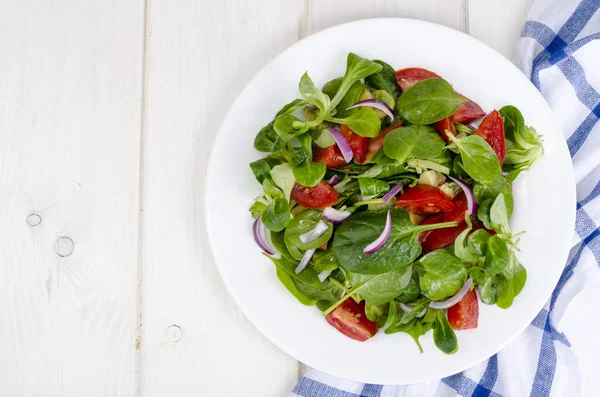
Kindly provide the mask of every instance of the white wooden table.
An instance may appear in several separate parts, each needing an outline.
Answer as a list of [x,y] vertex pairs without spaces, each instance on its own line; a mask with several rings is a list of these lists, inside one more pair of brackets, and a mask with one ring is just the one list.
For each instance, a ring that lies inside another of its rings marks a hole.
[[[304,36],[342,22],[376,16],[412,17],[436,22],[470,33],[517,61],[516,43],[531,0],[179,0],[129,0],[65,1],[3,0],[0,4],[0,247],[0,396],[87,396],[283,396],[293,387],[303,367],[269,343],[240,313],[222,285],[208,249],[203,222],[204,173],[209,149],[228,107],[249,79],[275,55]],[[600,300],[600,288],[594,287],[578,299],[563,326],[581,357],[587,396],[600,390],[600,379],[594,376],[594,364],[600,360],[600,343],[594,332],[600,324],[591,302]]]

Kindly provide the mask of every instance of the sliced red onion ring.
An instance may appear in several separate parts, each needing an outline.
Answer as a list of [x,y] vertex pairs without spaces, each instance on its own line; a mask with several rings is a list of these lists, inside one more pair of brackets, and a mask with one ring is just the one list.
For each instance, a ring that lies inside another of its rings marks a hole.
[[375,252],[381,248],[387,241],[390,236],[392,228],[391,211],[387,211],[386,223],[382,232],[380,236],[374,241],[365,247],[362,251],[366,254],[371,254]]
[[467,201],[468,206],[467,210],[471,215],[476,213],[478,207],[474,197],[472,188],[465,182],[459,179],[455,178],[451,176],[448,176],[451,180],[458,184],[465,194]]
[[303,270],[305,269],[313,255],[315,253],[315,249],[310,249],[312,250],[307,250],[304,255],[299,264],[295,270],[295,273],[298,274]]
[[265,236],[265,229],[260,217],[253,222],[253,235],[256,242],[262,250],[266,253],[270,255],[275,255],[276,250],[271,244],[269,240]]
[[307,244],[315,240],[328,230],[328,226],[323,221],[319,221],[315,227],[311,230],[299,236],[299,239],[303,242],[301,243]]
[[330,178],[327,182],[329,185],[333,186],[337,184],[339,180],[339,179],[338,175],[334,175],[334,176]]
[[461,301],[466,294],[470,289],[473,283],[473,281],[470,277],[465,283],[461,289],[452,297],[444,301],[436,302],[431,302],[429,305],[430,308],[435,309],[446,309],[451,307]]
[[393,120],[394,116],[391,108],[385,103],[379,100],[373,99],[368,99],[359,102],[347,108],[346,110],[364,106],[372,107],[381,111]]
[[318,274],[318,279],[322,282],[331,274],[332,270],[325,270]]
[[347,164],[352,160],[353,156],[352,148],[346,138],[337,130],[333,128],[328,128],[328,132],[331,134],[339,148]]
[[335,209],[331,207],[328,207],[323,210],[323,218],[328,221],[335,224],[339,224],[347,218],[352,214],[350,211],[342,211]]
[[[403,303],[399,303],[399,306],[403,312],[407,313],[413,310],[414,308],[410,306]],[[417,318],[421,318],[422,317],[426,314],[427,308],[424,308],[422,312],[417,316]]]
[[402,184],[397,184],[387,192],[383,197],[384,201],[387,202],[393,197],[396,196],[403,186]]

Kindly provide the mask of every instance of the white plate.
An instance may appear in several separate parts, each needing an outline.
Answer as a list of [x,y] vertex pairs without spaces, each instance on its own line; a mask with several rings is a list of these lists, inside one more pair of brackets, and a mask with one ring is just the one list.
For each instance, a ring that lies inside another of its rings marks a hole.
[[[211,246],[223,280],[239,306],[254,325],[277,346],[298,360],[321,371],[343,378],[370,383],[393,384],[417,383],[454,374],[472,366],[496,353],[523,331],[545,304],[558,280],[566,260],[574,229],[575,201],[574,175],[567,147],[548,106],[541,95],[517,67],[488,46],[463,33],[435,24],[405,19],[371,19],[340,25],[315,34],[293,45],[268,64],[248,85],[233,104],[214,143],[208,170],[206,190],[206,218]],[[487,112],[510,103],[522,110],[527,125],[533,125],[544,137],[545,156],[528,172],[521,175],[514,184],[515,209],[511,224],[513,231],[527,230],[521,240],[519,258],[529,272],[525,288],[508,311],[480,303],[479,328],[457,332],[459,349],[455,355],[445,355],[434,346],[430,332],[421,338],[425,354],[420,354],[411,338],[403,333],[388,335],[381,333],[365,343],[353,341],[328,325],[318,308],[302,306],[278,281],[273,264],[254,243],[251,230],[252,221],[248,208],[262,191],[247,165],[262,156],[253,149],[253,138],[283,105],[298,97],[297,85],[302,74],[307,70],[317,86],[344,74],[348,51],[372,59],[382,59],[397,69],[408,67],[423,67],[434,71],[449,81],[457,90],[475,101]]]

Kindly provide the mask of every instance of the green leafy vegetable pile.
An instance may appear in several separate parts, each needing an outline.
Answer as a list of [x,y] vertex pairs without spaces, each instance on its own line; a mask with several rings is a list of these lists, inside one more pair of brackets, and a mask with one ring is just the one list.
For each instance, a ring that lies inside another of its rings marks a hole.
[[[524,287],[528,273],[516,257],[519,233],[513,233],[509,223],[514,207],[511,183],[544,153],[540,137],[532,127],[526,127],[520,110],[509,105],[486,115],[476,103],[456,92],[450,84],[433,72],[418,68],[396,70],[381,60],[370,61],[350,52],[344,76],[328,81],[320,90],[305,72],[299,83],[300,98],[289,102],[256,136],[253,147],[266,155],[249,166],[265,193],[249,208],[255,221],[254,237],[274,264],[278,280],[304,305],[316,305],[334,327],[355,340],[366,340],[381,329],[387,334],[403,332],[411,336],[420,348],[419,337],[432,329],[435,345],[446,354],[454,353],[458,348],[455,330],[477,327],[478,300],[507,310]],[[483,118],[477,127],[472,124]]]

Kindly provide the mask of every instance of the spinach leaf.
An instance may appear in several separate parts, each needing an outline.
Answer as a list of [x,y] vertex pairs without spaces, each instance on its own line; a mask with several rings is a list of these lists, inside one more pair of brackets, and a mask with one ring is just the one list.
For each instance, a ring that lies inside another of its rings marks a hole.
[[258,182],[262,184],[265,178],[270,175],[270,170],[275,166],[282,162],[278,160],[273,158],[264,158],[255,161],[249,164],[252,171],[254,175]]
[[413,320],[414,319],[423,312],[423,310],[427,308],[429,301],[425,299],[423,299],[414,305],[411,311],[404,313],[404,314],[400,320],[400,323],[406,324]]
[[502,274],[494,276],[494,280],[490,282],[489,289],[494,291],[490,291],[495,299],[495,302],[498,307],[505,309],[509,308],[512,304],[515,298],[522,290],[525,284],[527,276],[527,273],[525,269],[518,261],[514,253],[510,252],[509,255],[510,256],[509,263]]
[[504,164],[505,171],[509,172],[508,180],[513,181],[520,172],[529,168],[543,155],[543,148],[540,136],[537,133],[532,127],[526,127],[521,113],[516,107],[508,105],[499,110],[504,122],[506,143],[507,149]]
[[360,178],[358,179],[361,195],[364,196],[375,196],[386,193],[390,187],[389,183],[381,180],[369,178]]
[[488,199],[495,200],[499,194],[503,194],[505,202],[508,218],[510,219],[514,208],[512,191],[508,182],[503,176],[500,176],[491,183],[486,185],[480,183],[476,183],[473,188],[473,192],[477,203],[481,204],[484,200]]
[[300,185],[308,187],[312,187],[317,185],[323,178],[325,174],[326,170],[326,164],[321,162],[307,162],[306,164],[293,168],[293,172],[294,176]]
[[416,271],[414,271],[411,279],[408,284],[403,291],[395,300],[399,302],[404,303],[410,302],[418,298],[420,295],[421,290],[420,290],[418,274]]
[[373,138],[378,136],[381,128],[381,121],[374,109],[366,107],[361,107],[350,113],[351,114],[344,118],[327,117],[326,120],[345,125],[349,127],[353,132],[361,136]]
[[262,202],[263,201],[256,200],[249,209],[252,215],[253,219],[255,219],[259,218],[264,210],[267,206],[268,205]]
[[317,276],[317,273],[311,267],[307,267],[298,274],[294,273],[298,263],[290,260],[282,256],[281,258],[277,258],[267,255],[273,262],[277,267],[285,272],[295,280],[299,281],[303,283],[315,286],[319,286],[321,283]]
[[401,319],[404,314],[400,311],[398,311],[393,323],[385,331],[386,334],[391,334],[399,332],[404,332],[411,336],[421,353],[423,353],[422,347],[419,341],[419,337],[430,331],[435,320],[437,311],[432,309],[428,309],[424,317],[414,319],[407,323],[402,323]]
[[302,96],[310,103],[318,108],[323,115],[329,111],[330,107],[330,98],[315,86],[313,82],[306,72],[303,74],[299,83],[299,91]]
[[472,230],[472,228],[467,228],[462,232],[458,235],[454,243],[454,255],[461,260],[468,263],[472,263],[478,261],[478,256],[470,251],[467,246],[468,237]]
[[289,163],[284,163],[275,166],[271,169],[270,173],[271,177],[277,186],[283,191],[285,199],[289,202],[291,196],[291,192],[296,182],[293,171]]
[[413,125],[405,127],[401,127],[392,131],[385,137],[383,148],[385,155],[402,163],[411,158],[418,158],[423,159],[434,158],[440,155],[445,146],[445,142],[433,128],[426,126]]
[[366,303],[365,308],[365,314],[369,320],[376,323],[380,329],[383,328],[388,318],[389,309],[390,305],[388,304],[375,305]]
[[417,266],[420,276],[420,286],[421,290],[426,297],[434,301],[440,301],[457,293],[467,280],[467,271],[462,261],[453,255],[440,250],[436,250],[427,254],[420,259]]
[[338,227],[333,240],[332,248],[340,263],[346,270],[361,274],[377,274],[384,273],[392,269],[398,269],[411,263],[421,254],[421,246],[418,241],[418,236],[421,231],[427,230],[455,226],[455,222],[427,225],[413,225],[410,220],[408,214],[404,209],[395,208],[390,210],[392,219],[392,231],[385,245],[380,249],[372,254],[366,254],[362,251],[366,246],[379,237],[383,230],[386,220],[387,210],[371,211],[356,213]]
[[334,301],[340,298],[344,291],[334,282],[328,279],[321,284],[317,285],[306,284],[294,279],[294,283],[298,291],[312,299],[319,301]]
[[478,257],[485,256],[487,248],[487,243],[491,236],[486,230],[482,229],[478,229],[469,235],[467,242],[467,246],[470,252]]
[[287,249],[291,257],[298,261],[302,259],[304,254],[304,252],[294,245],[290,240],[285,234],[285,231],[284,233],[284,242]]
[[466,98],[457,94],[448,82],[440,78],[431,78],[418,82],[403,93],[398,100],[397,105],[398,112],[401,117],[413,124],[426,125],[431,124],[450,116],[455,113],[459,105],[468,101]]
[[288,204],[285,198],[279,197],[281,198],[275,198],[263,212],[261,216],[263,224],[271,231],[280,231],[284,229],[290,222],[290,212]]
[[408,284],[411,278],[412,272],[412,267],[411,265],[391,270],[385,273],[373,275],[365,275],[348,272],[347,274],[348,280],[352,286],[352,294],[357,293],[368,303],[377,305],[387,303],[401,294],[403,290]]
[[[289,239],[289,242],[295,246],[303,250],[315,249],[323,245],[330,239],[333,232],[333,228],[332,224],[323,220],[322,216],[322,212],[314,210],[306,210],[296,216],[290,221],[288,226],[285,231],[285,238]],[[308,232],[315,228],[320,221],[322,221],[327,224],[328,228],[326,232],[314,240],[308,243],[303,243],[300,239],[300,235]]]
[[501,273],[509,266],[510,258],[510,254],[506,244],[497,234],[488,239],[484,265],[484,270],[491,276]]
[[510,234],[510,227],[508,222],[507,205],[503,194],[499,194],[494,202],[490,208],[490,220],[494,228],[497,232],[506,234]]
[[518,260],[513,252],[511,250],[510,255],[510,259],[509,266],[506,268],[504,273],[506,278],[510,281],[514,295],[516,296],[520,294],[526,282],[527,276],[527,271]]
[[500,276],[494,276],[492,277],[488,276],[484,280],[484,282],[479,284],[478,288],[480,297],[483,303],[490,305],[496,304],[498,297],[498,284],[503,278]]
[[256,136],[254,140],[254,146],[257,151],[270,153],[272,151],[276,141],[280,138],[279,137],[273,128],[273,123],[269,123],[269,124],[261,129]]
[[484,225],[487,229],[494,229],[493,225],[490,219],[490,210],[493,203],[493,200],[489,199],[487,199],[481,203],[478,209],[477,213],[477,217]]
[[276,267],[276,275],[280,281],[291,294],[297,298],[300,303],[307,306],[313,306],[317,301],[307,296],[302,293],[297,289],[293,278],[285,271],[280,267]]
[[382,179],[403,174],[412,174],[412,172],[401,164],[396,163],[395,163],[382,165],[383,164],[377,164],[373,166],[369,169],[363,173],[357,176],[357,178],[378,178]]
[[308,123],[302,121],[295,116],[291,115],[286,115],[276,119],[273,123],[273,128],[281,140],[285,142],[290,142],[292,139],[305,133],[309,130],[309,126],[305,124]]
[[[359,56],[353,53],[349,53],[347,59],[347,65],[345,74],[335,95],[331,100],[331,107],[337,107],[352,85],[358,81],[382,70],[382,66],[374,62]],[[351,129],[356,132],[352,127]]]
[[262,185],[265,196],[269,198],[271,200],[275,198],[282,198],[285,196],[284,195],[283,191],[276,186],[274,184],[271,180],[270,178],[266,178],[263,182]]
[[287,104],[276,114],[275,118],[278,118],[282,116],[290,114],[294,111],[302,106],[306,105],[308,102],[304,100],[300,99],[294,99],[294,100]]
[[317,250],[313,256],[313,268],[319,273],[325,271],[334,270],[339,267],[339,263],[336,256],[331,249],[327,250]]
[[395,77],[395,70],[388,64],[380,60],[372,61],[382,66],[382,70],[378,72],[366,77],[365,82],[371,87],[380,90],[384,90],[388,93],[395,99],[400,95],[400,91]]
[[435,321],[433,325],[433,337],[436,347],[443,352],[447,354],[451,354],[455,353],[458,349],[458,344],[455,332],[450,325],[447,319],[445,311],[438,311]]
[[[342,118],[348,116],[353,110],[345,110],[350,106],[358,102],[362,93],[363,89],[363,85],[360,81],[356,81],[355,83],[351,85],[348,91],[344,96],[336,108],[336,116]],[[338,90],[342,82],[342,78],[338,78],[326,83],[323,87],[323,92],[331,98],[333,98]]]
[[458,139],[452,136],[450,138],[457,146],[461,154],[462,167],[474,180],[482,184],[487,185],[493,183],[497,178],[502,176],[500,165],[494,151],[488,143],[482,138],[476,135],[472,135],[461,139]]
[[276,232],[271,231],[270,233],[271,241],[276,250],[279,252],[282,257],[284,257],[290,261],[294,261],[295,259],[290,253],[287,248],[285,243],[284,236],[284,231]]

